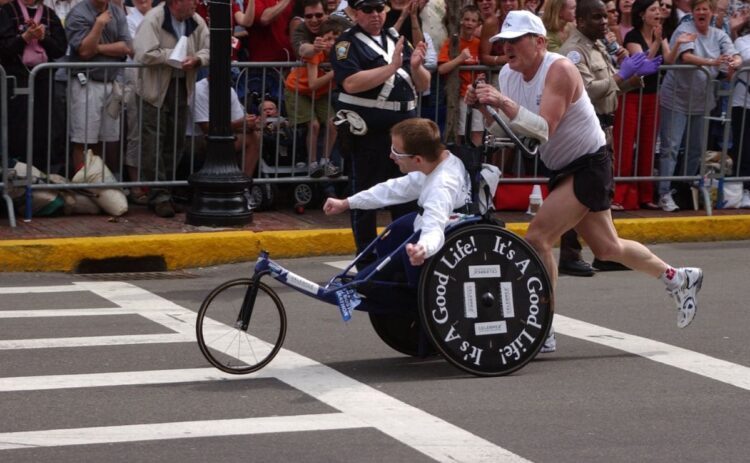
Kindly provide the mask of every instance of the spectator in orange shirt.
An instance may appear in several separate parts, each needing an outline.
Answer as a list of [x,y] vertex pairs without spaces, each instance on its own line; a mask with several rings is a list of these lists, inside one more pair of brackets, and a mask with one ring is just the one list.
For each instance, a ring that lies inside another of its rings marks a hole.
[[[439,66],[438,71],[440,75],[450,74],[457,66],[479,64],[479,57],[480,39],[473,34],[481,23],[480,10],[472,3],[461,8],[461,19],[459,37],[459,47],[460,53],[452,60],[449,55],[450,41],[445,41],[441,49],[438,59]],[[459,71],[460,83],[460,109],[458,134],[462,136],[466,135],[467,106],[463,98],[466,93],[468,86],[472,84],[474,76],[472,71]],[[471,123],[471,141],[477,147],[481,144],[484,124],[481,112],[475,109],[471,109],[472,116]]]
[[[319,64],[328,61],[329,50],[342,30],[342,25],[338,21],[329,19],[320,26],[320,35],[324,42],[323,49],[308,58],[303,57],[304,67],[294,68],[287,78],[285,84],[285,102],[290,121],[294,125],[309,123],[307,145],[309,160],[309,175],[314,178],[324,176],[335,177],[340,175],[340,170],[329,162],[330,153],[335,141],[336,130],[333,124],[333,111],[328,101],[328,95],[333,77],[333,71],[324,71]],[[322,161],[317,163],[317,147],[321,124],[328,124],[328,136]]]

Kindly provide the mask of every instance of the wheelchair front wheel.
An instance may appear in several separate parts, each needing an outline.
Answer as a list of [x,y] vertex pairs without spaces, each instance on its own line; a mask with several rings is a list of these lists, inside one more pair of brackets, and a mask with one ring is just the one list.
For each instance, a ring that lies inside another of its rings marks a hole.
[[523,367],[538,353],[551,327],[553,314],[553,295],[550,280],[542,261],[528,243],[513,233],[497,225],[483,223],[464,226],[449,234],[443,247],[426,265],[421,275],[419,287],[419,314],[425,327],[436,347],[449,362],[460,369],[479,376],[499,376],[509,374]]
[[232,374],[246,374],[259,370],[269,363],[280,350],[286,335],[287,321],[284,306],[275,291],[264,283],[258,283],[256,300],[253,306],[247,329],[242,329],[240,320],[243,301],[254,285],[253,280],[248,278],[229,280],[215,288],[204,300],[198,312],[196,327],[197,340],[201,351],[207,360],[219,370]]

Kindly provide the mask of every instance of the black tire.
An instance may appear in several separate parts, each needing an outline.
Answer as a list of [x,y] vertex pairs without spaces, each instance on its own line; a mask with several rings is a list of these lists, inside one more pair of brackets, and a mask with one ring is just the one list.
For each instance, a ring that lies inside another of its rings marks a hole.
[[448,361],[460,369],[478,376],[501,376],[517,371],[533,359],[543,344],[551,326],[554,307],[553,296],[549,277],[540,258],[525,240],[495,224],[471,224],[449,233],[443,248],[424,266],[419,285],[419,313],[423,325],[437,348]]
[[[400,353],[411,356],[420,357],[425,357],[437,354],[438,352],[421,328],[416,314],[406,313],[407,314],[395,313],[379,313],[369,312],[370,321],[375,331],[381,339],[390,347]],[[422,342],[420,347],[420,337]]]
[[313,201],[314,194],[312,186],[309,184],[304,183],[295,185],[294,190],[294,194],[295,206],[305,206],[309,204]]
[[219,370],[232,374],[247,374],[261,369],[274,358],[282,346],[287,331],[287,321],[284,307],[275,290],[260,282],[248,329],[244,331],[236,326],[244,297],[253,284],[251,279],[245,278],[228,281],[215,288],[204,300],[198,312],[196,327],[197,340],[201,351],[207,360]]

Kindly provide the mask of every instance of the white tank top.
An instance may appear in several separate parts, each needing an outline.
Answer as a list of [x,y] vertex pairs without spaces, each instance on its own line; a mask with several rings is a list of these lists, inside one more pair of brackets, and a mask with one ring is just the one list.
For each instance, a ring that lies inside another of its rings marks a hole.
[[[539,150],[541,159],[548,168],[554,170],[559,170],[582,156],[595,152],[606,143],[605,136],[587,93],[583,91],[581,97],[571,105],[563,116],[555,132],[545,144],[541,145]],[[501,69],[499,77],[501,91],[515,102],[536,114],[540,113],[540,103],[547,73],[552,63],[559,59],[568,59],[563,56],[552,52],[546,52],[543,60],[535,76],[528,82],[524,82],[522,73],[511,70],[509,66],[505,66]]]

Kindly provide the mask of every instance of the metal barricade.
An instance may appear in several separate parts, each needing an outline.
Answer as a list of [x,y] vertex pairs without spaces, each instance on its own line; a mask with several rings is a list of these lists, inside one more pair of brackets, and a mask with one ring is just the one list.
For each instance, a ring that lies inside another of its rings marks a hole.
[[[187,186],[187,177],[200,160],[200,137],[192,136],[184,140],[185,151],[170,153],[171,164],[163,167],[168,175],[158,181],[160,171],[158,167],[149,175],[144,174],[143,127],[144,103],[138,98],[129,110],[137,116],[130,118],[130,136],[128,131],[125,104],[119,110],[119,141],[104,144],[104,150],[109,144],[114,153],[106,162],[118,178],[115,183],[34,183],[30,177],[26,179],[26,221],[31,219],[31,193],[36,190],[154,187],[163,186]],[[90,67],[104,68],[106,72],[118,73],[131,67],[130,74],[145,66],[132,63],[43,63],[31,70],[28,89],[18,92],[28,95],[27,134],[26,160],[31,166],[34,158],[34,144],[44,143],[44,165],[38,167],[45,172],[54,171],[53,154],[62,160],[62,173],[69,179],[79,167],[71,164],[70,132],[71,126],[71,95],[70,84],[65,89],[66,104],[65,141],[62,145],[52,143],[51,126],[62,123],[54,118],[55,102],[51,97],[46,103],[46,136],[38,139],[33,136],[36,86],[44,84],[50,86],[48,93],[60,96],[56,81],[41,81],[39,77],[54,70],[63,74],[64,80],[78,79],[78,73],[84,81],[89,77]],[[254,182],[258,187],[270,189],[273,184],[309,184],[347,181],[347,177],[314,179],[309,177],[306,167],[297,167],[309,162],[305,145],[309,140],[299,134],[304,130],[300,125],[290,126],[291,139],[285,147],[282,143],[282,134],[277,130],[271,138],[254,133],[255,129],[244,123],[241,132],[242,137],[260,136],[258,143],[258,167],[255,171]],[[285,109],[284,80],[290,69],[304,65],[300,62],[264,63],[239,62],[232,65],[236,74],[233,83],[237,94],[246,111],[254,111],[267,99],[273,102],[277,112],[276,119],[266,119],[275,123],[283,118]],[[519,155],[513,156],[499,151],[495,162],[503,166],[502,183],[543,183],[547,181],[546,171],[537,158],[527,159]],[[711,214],[706,185],[706,167],[701,155],[700,173],[687,175],[686,167],[672,175],[638,175],[634,172],[626,172],[616,163],[615,178],[616,182],[647,182],[672,181],[695,182],[703,194],[707,213]],[[429,98],[421,94],[418,108],[421,115],[432,117],[442,128],[444,121],[441,117],[444,77],[431,67],[433,81]],[[639,128],[633,143],[637,145],[645,130],[650,130],[654,141],[650,172],[654,170],[658,151],[658,126]],[[458,70],[487,74],[489,82],[496,83],[498,69],[484,66],[464,66]],[[321,124],[318,138],[326,151],[333,144],[327,143],[334,136],[330,124]],[[702,154],[706,147],[710,114],[706,108],[703,112],[702,129],[703,146],[697,148]],[[687,70],[695,72],[707,72],[700,67],[684,66],[663,66],[662,70]],[[177,175],[178,161],[181,157],[188,165],[185,175]],[[183,135],[176,131],[168,135],[173,139],[171,145],[176,151],[176,139]],[[135,165],[127,160],[127,143],[132,144],[130,159],[136,159]],[[7,169],[4,168],[1,187],[8,184]],[[335,92],[329,91],[326,104],[332,105]],[[125,180],[125,171],[132,167],[132,178]],[[287,92],[289,98],[299,98],[298,91]],[[156,165],[160,162],[161,151],[155,149]],[[244,156],[239,159],[239,168],[246,169]],[[8,160],[7,147],[3,152],[4,167]],[[7,208],[13,207],[3,188]],[[642,154],[635,150],[634,165]],[[159,113],[156,124],[158,129],[162,123]],[[726,181],[740,181],[745,179],[732,177]],[[7,95],[7,88],[3,85],[0,89]],[[722,121],[731,121],[730,117],[723,116]],[[286,164],[282,164],[282,154],[286,156]],[[314,104],[325,104],[322,98]],[[620,146],[627,142],[620,138]],[[261,123],[260,131],[267,128]],[[725,148],[722,157],[728,156]]]
[[[714,119],[723,124],[721,147],[721,153],[719,159],[715,161],[710,175],[716,182],[717,199],[716,197],[717,208],[725,208],[730,198],[726,190],[733,187],[732,198],[736,203],[731,207],[738,207],[742,200],[745,188],[750,184],[750,141],[747,137],[750,118],[748,111],[750,107],[750,92],[747,87],[750,80],[750,65],[736,70],[729,82],[728,88],[723,93],[728,99],[726,108],[719,117]],[[736,90],[738,97],[733,97]]]
[[7,87],[7,76],[4,68],[0,65],[0,172],[0,188],[8,216],[9,226],[16,227],[15,213],[12,200],[7,191],[10,186],[10,178],[8,152],[8,140],[7,123],[8,119],[7,104],[8,100]]

